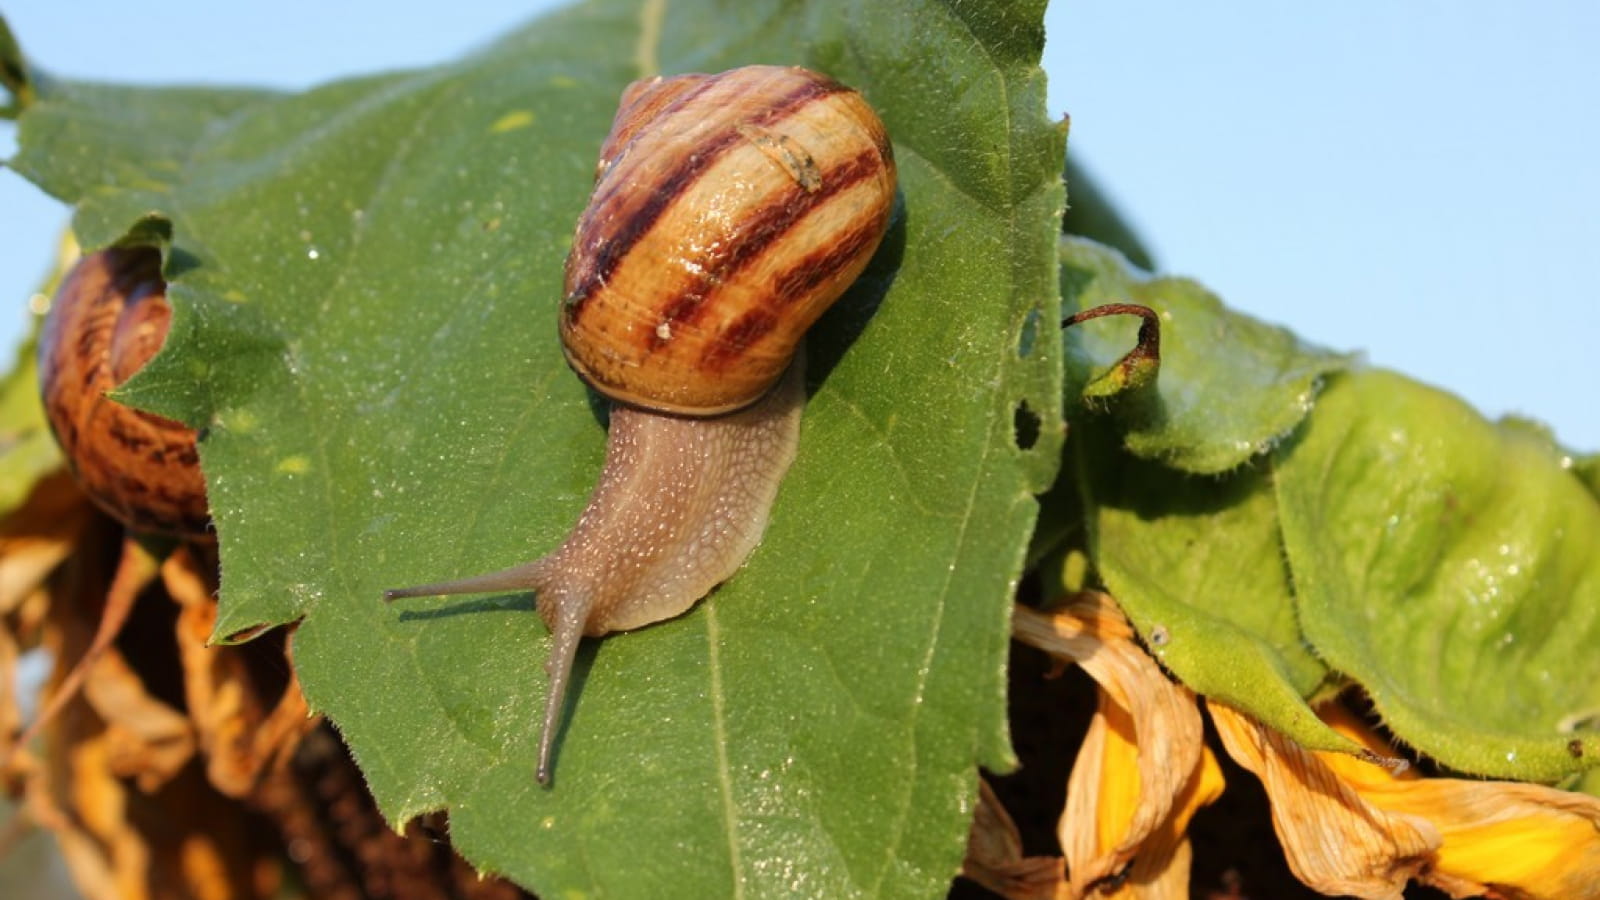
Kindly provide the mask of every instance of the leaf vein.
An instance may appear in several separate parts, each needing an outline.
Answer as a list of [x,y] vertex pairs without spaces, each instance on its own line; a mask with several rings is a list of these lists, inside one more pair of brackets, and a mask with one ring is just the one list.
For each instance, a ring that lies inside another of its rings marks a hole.
[[716,763],[718,785],[724,817],[727,823],[726,832],[733,883],[732,897],[741,900],[745,896],[743,872],[739,848],[738,825],[738,809],[734,799],[727,745],[728,735],[720,653],[720,628],[716,614],[715,604],[706,604],[705,620],[708,643],[708,666],[713,717],[713,740]]

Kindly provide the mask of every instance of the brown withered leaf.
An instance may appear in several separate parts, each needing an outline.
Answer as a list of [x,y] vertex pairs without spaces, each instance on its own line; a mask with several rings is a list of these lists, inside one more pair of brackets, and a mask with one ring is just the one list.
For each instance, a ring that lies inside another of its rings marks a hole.
[[96,513],[64,469],[42,479],[34,486],[24,504],[0,520],[0,617],[12,614],[25,599],[37,592],[47,577],[73,550]]
[[[150,550],[131,537],[124,537],[114,573],[104,591],[96,590],[84,593],[57,594],[52,601],[51,617],[60,631],[55,649],[56,671],[45,703],[16,740],[12,752],[24,748],[91,682],[98,682],[96,688],[103,694],[99,707],[115,719],[115,726],[131,726],[132,736],[148,732],[152,738],[167,746],[170,756],[172,723],[147,723],[142,720],[149,709],[124,709],[124,704],[137,703],[138,690],[126,690],[129,673],[114,660],[106,658],[142,592],[156,577],[158,562]],[[58,617],[66,599],[95,604],[78,616],[70,609]],[[87,622],[96,623],[91,635],[85,629]],[[9,756],[3,765],[10,766]]]
[[213,646],[206,644],[216,619],[215,562],[199,559],[210,554],[211,547],[180,548],[162,567],[162,579],[169,595],[181,607],[175,625],[176,645],[183,672],[186,703],[211,784],[228,796],[243,798],[255,793],[269,768],[293,750],[305,735],[320,721],[311,714],[293,671],[286,640],[282,656],[269,656],[250,646]]
[[108,764],[115,775],[133,779],[141,790],[152,792],[174,777],[194,756],[196,747],[194,731],[185,715],[148,693],[140,677],[118,653],[106,653],[95,662],[84,682],[83,695],[105,724],[107,735]]
[[[274,896],[281,886],[280,850],[273,828],[214,791],[193,755],[193,740],[184,717],[146,686],[137,667],[109,642],[98,661],[83,671],[84,691],[66,694],[43,729],[48,750],[30,773],[25,807],[32,820],[52,830],[79,890],[92,900],[191,896],[235,900]],[[147,580],[130,576],[126,555],[114,563],[105,552],[74,553],[56,574],[42,640],[58,660],[49,690],[58,690],[102,633],[103,612],[115,590]],[[98,546],[117,546],[113,538]]]
[[508,881],[476,874],[449,848],[445,818],[436,814],[408,824],[404,834],[395,833],[379,812],[347,750],[328,724],[320,723],[304,739],[288,759],[270,769],[257,795],[257,802],[277,822],[307,892],[318,900],[370,900],[374,898],[403,898],[407,900],[519,900],[530,896]]
[[64,471],[45,477],[34,485],[24,503],[0,520],[0,769],[7,779],[10,793],[18,793],[23,774],[2,763],[13,758],[22,723],[21,698],[16,678],[21,653],[36,644],[48,605],[48,594],[43,585],[47,577],[70,554],[94,515],[88,502]]
[[292,899],[284,873],[322,899],[497,900],[527,896],[509,882],[479,876],[450,849],[442,817],[412,823],[402,836],[384,822],[342,743],[309,710],[293,673],[286,632],[274,632],[243,646],[206,646],[215,617],[216,559],[211,545],[181,545],[162,561],[126,540],[121,528],[93,510],[63,478],[41,487],[28,508],[0,523],[0,580],[8,592],[0,617],[0,722],[9,738],[21,720],[14,681],[18,652],[36,646],[52,654],[56,667],[44,694],[58,713],[39,722],[44,753],[16,753],[7,788],[24,799],[23,813],[5,825],[0,842],[39,826],[51,831],[79,890],[90,900],[199,897],[219,900]]

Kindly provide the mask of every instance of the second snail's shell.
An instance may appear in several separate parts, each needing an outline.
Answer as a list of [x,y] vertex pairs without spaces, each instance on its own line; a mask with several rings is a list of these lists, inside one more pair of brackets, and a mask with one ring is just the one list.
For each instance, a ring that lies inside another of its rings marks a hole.
[[209,515],[194,431],[175,421],[127,407],[105,396],[145,365],[163,345],[171,318],[159,251],[144,247],[116,247],[89,254],[77,263],[60,286],[41,331],[38,353],[41,391],[47,418],[80,485],[97,504],[134,531],[197,538],[209,535]]
[[885,126],[859,94],[818,73],[795,67],[751,66],[712,75],[687,75],[638,81],[628,87],[601,153],[594,192],[579,222],[567,264],[560,332],[569,363],[593,386],[614,400],[672,414],[713,415],[750,405],[778,381],[805,331],[862,272],[888,228],[897,175]]

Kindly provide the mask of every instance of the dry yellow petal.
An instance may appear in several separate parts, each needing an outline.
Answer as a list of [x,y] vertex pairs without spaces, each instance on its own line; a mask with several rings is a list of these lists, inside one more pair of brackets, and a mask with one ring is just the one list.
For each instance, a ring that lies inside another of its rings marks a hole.
[[[1593,900],[1600,897],[1600,799],[1532,784],[1443,778],[1420,778],[1409,772],[1399,778],[1383,767],[1342,754],[1316,754],[1326,766],[1374,807],[1387,811],[1421,817],[1434,824],[1443,838],[1432,869],[1421,880],[1461,897],[1477,896],[1491,889],[1508,898],[1548,898],[1552,900]],[[1334,728],[1382,754],[1392,754],[1361,721],[1342,707],[1330,706],[1318,712]]]
[[1058,839],[1066,858],[1072,897],[1083,897],[1092,885],[1122,869],[1128,859],[1117,859],[1116,848],[1128,833],[1139,799],[1139,777],[1136,752],[1130,741],[1115,735],[1105,708],[1119,709],[1103,689],[1098,692],[1099,706],[1081,743],[1066,788],[1066,803],[1058,825]]
[[1222,788],[1220,770],[1204,751],[1202,723],[1193,693],[1171,681],[1133,640],[1133,630],[1109,596],[1088,592],[1077,594],[1067,608],[1051,616],[1020,607],[1015,612],[1014,631],[1018,638],[1062,659],[1079,663],[1100,685],[1098,707],[1069,778],[1066,806],[1057,831],[1066,859],[1071,896],[1182,897],[1188,882],[1188,846],[1182,835],[1195,809],[1215,798]]
[[1210,748],[1203,748],[1200,765],[1177,798],[1173,811],[1149,837],[1140,849],[1119,890],[1103,895],[1118,900],[1183,900],[1189,896],[1189,878],[1192,852],[1186,833],[1190,822],[1199,809],[1215,801],[1222,793],[1225,783],[1221,768]]
[[1020,833],[986,780],[980,779],[979,799],[962,869],[963,876],[1010,900],[1051,900],[1063,896],[1065,885],[1063,861],[1060,857],[1023,857]]
[[1404,885],[1429,865],[1443,838],[1426,818],[1383,810],[1369,803],[1317,756],[1240,712],[1212,700],[1207,703],[1226,750],[1240,765],[1258,775],[1270,800],[1273,824],[1291,869],[1300,880],[1321,893],[1387,900],[1400,900]]

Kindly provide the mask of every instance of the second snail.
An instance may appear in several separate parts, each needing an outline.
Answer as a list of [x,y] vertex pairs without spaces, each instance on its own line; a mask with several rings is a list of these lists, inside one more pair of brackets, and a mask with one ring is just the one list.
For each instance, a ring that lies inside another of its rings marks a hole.
[[576,373],[613,403],[604,465],[591,498],[565,542],[542,558],[487,575],[387,591],[386,598],[530,589],[553,636],[536,778],[550,782],[553,744],[579,639],[636,628],[679,615],[738,569],[760,540],[781,481],[796,455],[804,400],[803,337],[812,324],[860,275],[887,232],[897,183],[892,148],[884,125],[860,94],[819,73],[796,67],[751,66],[722,72],[640,80],[624,90],[610,133],[601,146],[593,194],[577,225],[557,319],[565,355]]

